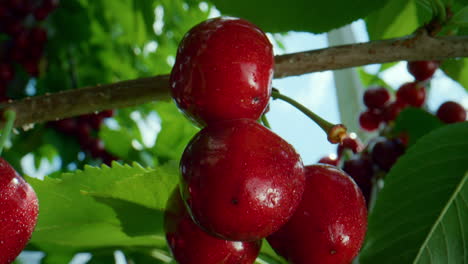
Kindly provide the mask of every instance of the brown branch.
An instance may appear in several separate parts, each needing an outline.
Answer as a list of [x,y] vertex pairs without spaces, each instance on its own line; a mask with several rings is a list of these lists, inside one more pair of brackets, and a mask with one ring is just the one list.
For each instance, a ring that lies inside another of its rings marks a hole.
[[[379,64],[389,62],[405,60],[440,60],[459,57],[468,57],[468,36],[440,37],[431,37],[424,31],[420,31],[415,35],[402,38],[348,45],[283,55],[275,57],[275,78],[280,78],[314,72],[340,69],[371,64]],[[126,81],[51,94],[0,104],[0,108],[11,108],[17,112],[15,127],[19,127],[34,123],[38,123],[60,119],[108,109],[120,108],[137,105],[155,100],[170,100],[168,85],[168,75],[160,75],[152,77]]]

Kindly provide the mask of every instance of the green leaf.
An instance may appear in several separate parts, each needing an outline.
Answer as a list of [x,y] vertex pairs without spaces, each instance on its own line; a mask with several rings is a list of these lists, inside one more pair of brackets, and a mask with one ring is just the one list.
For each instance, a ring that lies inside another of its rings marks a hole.
[[179,181],[179,175],[178,166],[174,163],[168,163],[163,166],[159,167],[152,171],[141,174],[136,174],[120,179],[115,179],[112,185],[106,187],[95,191],[89,191],[87,194],[97,197],[118,199],[130,202],[153,209],[162,211],[165,210],[166,203],[172,191],[177,185]]
[[413,33],[417,28],[421,26],[432,18],[432,10],[423,7],[420,1],[414,0],[394,0],[392,1],[387,1],[384,7],[373,13],[366,18],[367,31],[371,40],[376,40],[399,37]]
[[368,88],[372,86],[381,86],[387,88],[391,87],[382,79],[377,75],[371,74],[365,71],[364,68],[360,67],[358,69],[358,73],[361,80],[363,86]]
[[266,263],[273,264],[286,264],[288,263],[285,259],[278,255],[276,253],[269,244],[265,238],[262,242],[260,253],[257,259],[256,263],[262,264]]
[[[40,212],[37,226],[31,240],[34,245],[45,251],[53,249],[54,253],[60,248],[66,248],[70,250],[87,250],[99,248],[140,246],[159,247],[165,247],[165,240],[162,234],[154,234],[150,236],[142,236],[130,237],[122,231],[122,225],[113,209],[105,204],[98,202],[85,193],[105,193],[109,189],[113,189],[115,184],[138,175],[144,175],[155,171],[151,169],[146,169],[136,164],[130,166],[113,163],[113,167],[102,166],[101,168],[87,166],[83,171],[62,174],[60,178],[54,179],[47,177],[42,181],[34,178],[28,178],[29,183],[33,186],[40,202]],[[158,192],[159,188],[153,191]]]
[[360,18],[364,18],[371,12],[383,7],[386,3],[392,1],[384,0],[379,1],[369,0],[354,1],[342,0],[321,1],[317,0],[304,0],[294,1],[293,5],[289,1],[269,0],[260,0],[256,1],[244,0],[235,1],[215,0],[211,0],[215,5],[223,14],[241,17],[253,22],[265,31],[271,32],[304,31],[319,33],[326,32],[330,30],[350,23]]
[[161,130],[158,135],[155,145],[152,151],[157,157],[163,161],[170,160],[179,160],[185,148],[190,140],[196,133],[199,129],[194,126],[177,108],[173,102],[161,102],[154,106],[161,119]]
[[468,257],[468,196],[468,156],[465,152],[468,148],[468,122],[444,126],[423,137],[400,158],[387,176],[384,187],[377,198],[376,205],[369,217],[368,230],[366,241],[360,257],[360,263],[468,263]]
[[136,236],[157,234],[161,234],[164,232],[163,227],[163,221],[164,213],[165,212],[148,208],[135,203],[129,202],[124,200],[106,197],[101,197],[97,194],[92,196],[99,202],[107,205],[113,208],[122,225],[123,231],[130,236]]
[[462,59],[450,59],[444,60],[441,66],[441,68],[450,78],[459,83],[468,91],[468,59],[464,58],[460,58]]
[[434,115],[423,110],[419,108],[405,108],[398,116],[395,125],[394,132],[397,134],[401,132],[405,133],[409,136],[409,140],[408,145],[410,146],[414,144],[418,139],[437,128],[443,126],[443,123]]
[[464,8],[454,15],[450,22],[455,24],[458,25],[466,27],[468,26],[468,6],[464,7]]

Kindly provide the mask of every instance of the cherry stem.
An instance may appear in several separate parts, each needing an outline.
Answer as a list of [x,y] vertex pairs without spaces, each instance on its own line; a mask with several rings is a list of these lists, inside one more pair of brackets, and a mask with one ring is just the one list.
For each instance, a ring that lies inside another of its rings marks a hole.
[[11,133],[16,116],[16,112],[12,110],[6,110],[4,113],[5,124],[4,125],[2,132],[0,136],[0,155],[2,154],[3,148]]
[[272,94],[272,98],[276,99],[280,99],[288,103],[296,108],[308,117],[318,125],[327,135],[328,139],[332,144],[341,143],[342,139],[346,136],[346,127],[341,124],[333,124],[327,121],[316,114],[298,102],[291,98],[281,94],[277,89],[273,88]]
[[271,129],[270,123],[269,122],[266,116],[266,114],[264,114],[261,116],[261,120],[264,126],[270,129]]

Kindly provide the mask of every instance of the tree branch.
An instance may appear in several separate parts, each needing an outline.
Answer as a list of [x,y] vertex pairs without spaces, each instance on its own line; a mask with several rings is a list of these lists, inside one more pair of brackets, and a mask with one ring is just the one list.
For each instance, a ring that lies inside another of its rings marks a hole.
[[[414,35],[402,38],[333,47],[283,55],[275,57],[275,78],[280,78],[314,72],[340,69],[371,64],[379,64],[389,62],[405,60],[440,60],[459,57],[468,57],[468,36],[438,37],[431,37],[423,30]],[[101,85],[18,100],[0,104],[0,109],[9,108],[17,111],[17,118],[15,122],[15,127],[19,127],[34,123],[38,123],[60,119],[108,109],[120,108],[142,104],[155,100],[170,100],[168,85],[169,75],[161,75],[152,77],[119,82],[106,85]]]

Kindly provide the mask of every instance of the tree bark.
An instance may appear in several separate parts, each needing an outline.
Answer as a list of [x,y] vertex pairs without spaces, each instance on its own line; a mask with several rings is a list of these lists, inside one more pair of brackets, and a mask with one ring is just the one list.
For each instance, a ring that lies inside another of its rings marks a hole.
[[[468,36],[438,37],[432,37],[425,31],[420,31],[416,34],[396,39],[392,39],[356,44],[339,46],[277,56],[275,58],[275,78],[280,78],[314,72],[340,69],[371,64],[378,64],[405,60],[409,61],[416,60],[441,60],[449,58],[468,57]],[[61,92],[14,101],[10,101],[0,104],[1,109],[9,108],[17,111],[17,117],[14,127],[26,127],[34,123],[39,123],[71,117],[102,110],[133,106],[156,100],[170,100],[169,75],[160,75],[152,77],[137,79]]]

